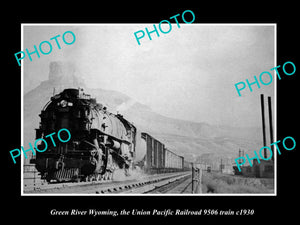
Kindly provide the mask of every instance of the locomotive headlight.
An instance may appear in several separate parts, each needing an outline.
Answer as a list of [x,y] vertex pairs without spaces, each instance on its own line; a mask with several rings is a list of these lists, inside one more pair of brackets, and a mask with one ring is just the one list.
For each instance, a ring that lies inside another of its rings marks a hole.
[[62,100],[60,103],[61,107],[66,107],[68,102],[66,100]]
[[73,103],[71,102],[67,102],[66,100],[62,100],[56,104],[58,105],[56,106],[62,106],[60,107],[65,108],[67,106],[73,106]]

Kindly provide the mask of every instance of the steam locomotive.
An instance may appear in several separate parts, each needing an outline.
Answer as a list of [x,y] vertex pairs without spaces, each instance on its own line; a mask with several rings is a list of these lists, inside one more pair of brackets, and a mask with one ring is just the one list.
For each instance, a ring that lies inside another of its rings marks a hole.
[[[119,114],[115,115],[107,111],[106,107],[96,102],[96,99],[84,93],[82,89],[66,89],[58,94],[53,96],[49,102],[43,108],[40,115],[41,120],[39,128],[36,131],[36,139],[41,138],[62,128],[67,128],[72,135],[71,140],[66,143],[59,142],[56,146],[49,147],[48,151],[41,153],[37,152],[35,162],[36,168],[41,174],[43,179],[48,181],[55,180],[60,181],[100,179],[111,179],[114,170],[118,168],[124,169],[125,175],[129,175],[128,171],[132,165],[135,152],[135,144],[136,130],[135,126],[126,120]],[[45,146],[38,146],[39,149]]]
[[[154,138],[148,134],[138,131],[134,125],[125,119],[119,114],[114,114],[107,111],[106,107],[96,102],[96,99],[84,93],[82,89],[65,89],[61,93],[54,95],[48,103],[43,108],[40,115],[41,120],[39,128],[36,131],[36,139],[42,138],[60,129],[65,128],[69,130],[72,135],[70,141],[66,142],[59,142],[55,140],[56,146],[49,147],[47,151],[43,152],[37,152],[36,157],[33,161],[42,178],[49,182],[53,180],[59,181],[101,180],[112,179],[115,170],[123,170],[126,177],[129,176],[132,168],[139,167],[148,173],[160,173],[180,171],[186,170],[189,164],[185,162],[183,157],[177,155],[171,151],[165,148],[164,144]],[[36,147],[39,149],[44,149],[43,142]]]

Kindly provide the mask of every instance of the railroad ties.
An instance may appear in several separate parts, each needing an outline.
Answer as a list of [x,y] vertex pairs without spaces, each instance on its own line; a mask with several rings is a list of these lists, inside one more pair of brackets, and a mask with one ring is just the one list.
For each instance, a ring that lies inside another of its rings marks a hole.
[[[122,181],[112,181],[102,182],[98,181],[75,183],[49,184],[39,189],[33,190],[27,190],[24,194],[61,194],[96,195],[107,194],[105,195],[116,194],[121,194],[119,195],[128,194],[192,194],[192,175],[191,171],[182,172],[165,174],[150,175],[144,177],[140,177],[137,179],[130,179]],[[195,190],[194,189],[194,194],[197,194]]]

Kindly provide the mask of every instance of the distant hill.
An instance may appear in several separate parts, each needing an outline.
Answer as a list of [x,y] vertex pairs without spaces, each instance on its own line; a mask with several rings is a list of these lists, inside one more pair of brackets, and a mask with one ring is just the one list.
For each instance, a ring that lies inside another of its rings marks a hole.
[[206,158],[207,161],[219,159],[221,157],[230,161],[237,156],[239,147],[250,154],[254,150],[258,150],[262,146],[261,139],[261,132],[259,128],[237,128],[225,126],[215,126],[205,123],[200,123],[170,118],[159,114],[153,111],[147,106],[141,103],[135,101],[128,96],[119,92],[110,90],[105,90],[101,88],[93,89],[88,88],[77,73],[76,68],[73,64],[59,61],[60,62],[51,62],[49,66],[49,78],[38,86],[24,95],[24,147],[28,146],[28,142],[33,142],[35,135],[35,128],[38,128],[40,119],[39,115],[43,107],[50,99],[53,94],[61,91],[65,88],[76,88],[80,87],[84,88],[84,92],[96,98],[96,100],[106,106],[110,112],[114,113],[118,112],[124,115],[125,118],[134,123],[139,130],[151,133],[155,137],[159,140],[165,143],[166,146],[178,154],[183,155],[187,160],[192,161]]

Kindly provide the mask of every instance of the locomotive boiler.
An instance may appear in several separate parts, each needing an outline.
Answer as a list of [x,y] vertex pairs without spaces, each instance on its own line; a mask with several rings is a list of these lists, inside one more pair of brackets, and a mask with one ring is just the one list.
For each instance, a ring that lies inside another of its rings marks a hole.
[[[43,108],[40,115],[41,120],[39,128],[36,131],[36,139],[43,138],[52,133],[64,128],[68,129],[71,134],[71,139],[66,143],[59,142],[55,140],[56,146],[49,146],[48,151],[41,153],[37,151],[35,162],[36,169],[41,173],[43,179],[49,181],[54,180],[59,181],[112,179],[113,174],[116,169],[120,169],[124,170],[125,175],[129,175],[129,171],[132,167],[135,154],[136,131],[136,127],[125,119],[119,114],[114,114],[107,111],[106,107],[96,102],[96,99],[84,93],[82,89],[65,89],[61,93],[54,95],[48,103]],[[44,149],[43,142],[38,145],[38,149]]]

